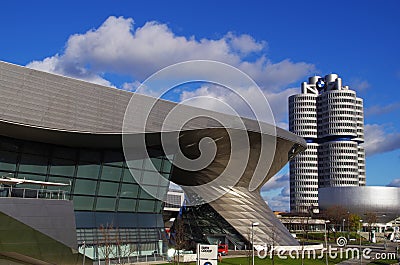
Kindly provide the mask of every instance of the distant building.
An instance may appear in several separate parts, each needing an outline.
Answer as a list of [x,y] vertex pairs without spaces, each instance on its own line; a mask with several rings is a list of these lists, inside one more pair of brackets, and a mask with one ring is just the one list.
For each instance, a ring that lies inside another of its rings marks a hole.
[[183,191],[181,190],[174,190],[170,189],[167,193],[167,198],[165,203],[164,204],[164,211],[172,211],[179,212],[181,208],[183,205],[185,196]]
[[166,196],[166,200],[164,204],[163,211],[163,216],[164,224],[167,234],[170,230],[181,209],[184,204],[185,196],[183,190],[175,190],[170,188],[167,193]]
[[289,97],[289,130],[294,133],[305,138],[308,149],[290,161],[290,211],[295,212],[307,212],[313,209],[318,209],[318,188],[329,187],[358,186],[365,186],[366,182],[365,167],[365,155],[364,148],[360,145],[364,140],[363,99],[356,97],[356,92],[342,85],[342,79],[335,74],[329,74],[324,77],[316,76],[310,77],[308,81],[301,84],[301,93]]

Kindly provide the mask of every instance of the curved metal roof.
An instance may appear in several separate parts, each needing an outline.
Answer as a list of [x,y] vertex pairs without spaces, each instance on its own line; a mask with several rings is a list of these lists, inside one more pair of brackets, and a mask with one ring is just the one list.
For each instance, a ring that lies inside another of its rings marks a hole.
[[363,219],[364,215],[371,212],[376,214],[379,221],[384,222],[388,222],[395,219],[396,217],[400,216],[400,208],[398,203],[400,200],[400,188],[395,187],[375,186],[355,186],[353,187],[335,187],[321,188],[318,190],[319,194],[319,205],[321,209],[326,209],[332,206],[339,205],[347,209],[351,213],[356,213]]
[[[22,67],[0,61],[0,135],[27,140],[78,147],[93,147],[97,148],[122,147],[122,140],[125,136],[132,137],[134,143],[144,141],[150,145],[159,145],[162,132],[167,134],[175,132],[179,124],[173,119],[165,126],[164,122],[171,109],[176,108],[176,103],[135,94],[133,102],[131,100],[133,93]],[[190,193],[191,186],[198,186],[205,182],[211,182],[219,176],[230,161],[234,164],[240,164],[244,158],[241,152],[249,152],[248,163],[244,168],[243,175],[238,171],[231,171],[229,177],[238,177],[235,187],[244,194],[236,198],[224,197],[209,204],[216,208],[230,201],[232,205],[228,211],[220,209],[220,214],[246,237],[247,221],[260,222],[260,232],[257,236],[261,241],[271,236],[271,229],[278,229],[283,234],[277,242],[282,245],[297,244],[281,223],[277,221],[259,194],[259,189],[294,156],[306,148],[306,143],[304,139],[280,128],[253,120],[247,119],[187,106],[179,105],[178,116],[189,113],[198,118],[189,120],[179,131],[179,146],[188,157],[198,155],[200,139],[212,138],[218,148],[215,159],[206,167],[196,171],[181,170],[174,166],[172,181],[186,186],[185,190]],[[229,140],[229,133],[243,133],[244,129],[249,141],[247,146],[239,146],[239,152],[233,159],[230,148],[233,142]],[[129,104],[133,104],[133,113],[147,122],[145,130],[134,122],[124,121],[125,113]],[[265,172],[256,170],[264,164],[268,164],[261,155],[262,151],[273,159]],[[213,188],[204,191],[203,197],[214,190],[233,188],[218,182]],[[141,110],[149,104],[154,104],[153,111],[147,117],[141,116]],[[243,220],[239,220],[235,214],[237,211],[246,212]],[[228,126],[221,125],[218,120],[228,121]],[[266,140],[270,145],[263,146],[261,139]],[[124,130],[124,122],[127,122],[128,131]],[[238,122],[243,122],[244,127],[237,126]]]

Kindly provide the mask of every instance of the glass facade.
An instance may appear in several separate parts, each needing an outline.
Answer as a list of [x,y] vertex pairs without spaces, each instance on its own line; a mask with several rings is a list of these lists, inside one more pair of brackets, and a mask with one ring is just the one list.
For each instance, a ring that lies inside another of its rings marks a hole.
[[[190,242],[192,247],[195,247],[197,243],[220,244],[228,244],[229,248],[242,250],[248,248],[248,241],[217,212],[208,204],[201,205],[184,207],[182,211],[182,219],[184,223],[185,235],[190,236],[186,240]],[[176,230],[174,226],[172,230]]]
[[[90,255],[90,250],[94,259],[101,251],[96,250],[96,245],[101,245],[105,226],[116,236],[111,237],[118,241],[123,241],[130,249],[134,249],[132,255],[139,255],[161,251],[159,247],[159,240],[163,240],[162,202],[154,198],[138,185],[134,178],[141,179],[147,189],[162,195],[167,193],[169,182],[159,183],[156,177],[159,171],[169,180],[171,172],[171,163],[160,150],[153,149],[148,151],[152,159],[141,159],[129,163],[130,169],[124,159],[123,152],[119,149],[104,149],[100,150],[79,148],[72,148],[19,140],[0,136],[0,176],[10,175],[14,177],[35,180],[66,183],[70,183],[70,186],[57,187],[48,187],[48,189],[61,189],[68,192],[69,199],[73,201],[76,218],[78,245],[85,241],[87,246],[86,253]],[[34,186],[24,184],[18,186],[22,188],[34,188]],[[155,167],[158,172],[153,172]]]

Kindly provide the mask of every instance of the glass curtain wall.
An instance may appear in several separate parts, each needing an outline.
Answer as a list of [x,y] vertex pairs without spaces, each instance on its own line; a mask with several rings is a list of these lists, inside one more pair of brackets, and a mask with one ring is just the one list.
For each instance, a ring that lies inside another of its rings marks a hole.
[[[71,185],[63,187],[48,187],[48,189],[61,189],[67,191],[74,205],[77,229],[78,244],[82,245],[85,240],[86,247],[85,252],[94,258],[98,256],[107,256],[108,249],[101,249],[110,243],[120,245],[118,251],[112,251],[109,256],[126,255],[143,255],[162,252],[159,241],[164,239],[162,215],[162,202],[152,197],[136,183],[136,179],[140,179],[147,189],[157,192],[160,196],[166,196],[168,188],[168,182],[155,183],[156,176],[159,172],[169,179],[172,167],[170,162],[160,150],[148,150],[151,158],[129,161],[129,169],[120,149],[110,149],[102,150],[65,147],[18,140],[0,136],[0,176],[8,176],[33,180],[67,183]],[[24,184],[17,187],[24,188],[39,188],[34,186]]]

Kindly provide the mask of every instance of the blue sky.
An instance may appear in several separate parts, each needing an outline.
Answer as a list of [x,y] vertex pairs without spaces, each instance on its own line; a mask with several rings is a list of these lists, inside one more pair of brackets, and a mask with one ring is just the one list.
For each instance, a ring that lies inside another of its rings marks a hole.
[[[284,127],[287,123],[286,96],[298,92],[300,83],[310,75],[336,73],[364,99],[367,148],[367,185],[399,185],[400,141],[399,113],[400,109],[400,36],[399,32],[400,20],[398,13],[400,1],[337,1],[333,2],[313,1],[109,1],[71,1],[3,1],[0,5],[0,60],[118,87],[132,90],[149,75],[169,64],[191,59],[212,59],[232,64],[250,75],[261,87],[269,99],[279,125]],[[275,209],[287,209],[288,168],[286,166],[265,189],[264,195]],[[201,89],[190,93],[209,94],[224,98],[224,92],[212,87]]]

